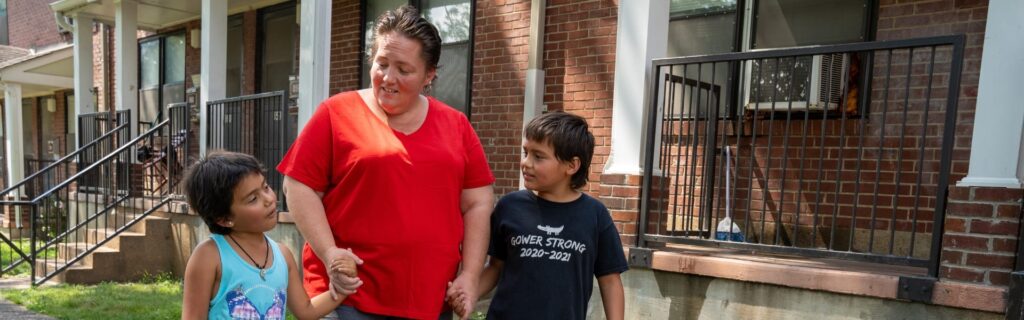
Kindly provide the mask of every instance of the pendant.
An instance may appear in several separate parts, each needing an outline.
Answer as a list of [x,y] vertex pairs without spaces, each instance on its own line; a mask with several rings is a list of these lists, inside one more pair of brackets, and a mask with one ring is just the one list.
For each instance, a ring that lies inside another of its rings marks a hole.
[[265,280],[266,269],[259,269],[259,273],[261,280],[265,281],[266,279]]

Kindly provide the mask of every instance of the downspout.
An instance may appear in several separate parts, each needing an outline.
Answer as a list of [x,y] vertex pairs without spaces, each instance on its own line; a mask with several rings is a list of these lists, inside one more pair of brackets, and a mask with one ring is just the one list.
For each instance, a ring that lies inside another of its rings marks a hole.
[[73,20],[67,16],[68,13],[72,13],[80,9],[95,3],[99,3],[101,0],[79,0],[75,1],[71,0],[66,0],[64,1],[60,1],[50,4],[51,10],[53,10],[56,22],[60,29],[69,32],[74,32],[75,28],[73,24],[68,22],[68,20]]
[[[546,0],[533,0],[531,5],[530,24],[530,30],[528,42],[528,67],[526,71],[526,79],[523,112],[523,130],[525,131],[526,124],[536,116],[543,113],[545,107],[544,102],[545,84],[544,82],[545,72],[543,68],[545,25],[545,18]],[[519,183],[520,189],[524,189],[524,182],[520,176]]]

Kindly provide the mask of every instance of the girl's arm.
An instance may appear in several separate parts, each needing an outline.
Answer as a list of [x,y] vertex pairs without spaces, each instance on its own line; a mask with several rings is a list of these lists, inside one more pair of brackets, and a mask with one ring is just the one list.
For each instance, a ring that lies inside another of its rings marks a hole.
[[182,319],[207,319],[212,297],[217,289],[216,285],[220,279],[220,257],[215,244],[211,240],[206,240],[198,245],[188,260],[185,272],[183,299]]
[[598,282],[605,311],[606,319],[613,320],[620,320],[624,319],[624,291],[621,279],[620,274],[616,272],[598,277]]
[[346,295],[339,295],[337,300],[333,300],[329,292],[325,292],[318,295],[311,300],[302,286],[302,280],[292,254],[289,248],[281,244],[278,245],[281,250],[288,267],[289,273],[287,293],[288,297],[287,302],[289,311],[299,319],[319,319],[330,313],[339,306],[341,302],[345,299]]

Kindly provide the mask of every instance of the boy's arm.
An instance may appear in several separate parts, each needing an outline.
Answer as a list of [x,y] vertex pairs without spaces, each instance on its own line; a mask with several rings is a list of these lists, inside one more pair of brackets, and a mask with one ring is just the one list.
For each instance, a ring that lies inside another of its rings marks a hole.
[[211,240],[206,240],[198,245],[188,260],[185,272],[183,295],[182,319],[207,319],[211,300],[215,289],[214,284],[220,276],[220,257],[215,244]]
[[613,320],[620,320],[624,319],[624,291],[619,272],[615,272],[598,277],[598,282],[605,311],[606,319]]
[[278,244],[285,261],[288,266],[288,284],[287,291],[288,297],[287,302],[289,311],[298,319],[320,319],[338,307],[347,296],[339,294],[337,301],[331,298],[329,291],[320,294],[310,299],[302,285],[302,280],[291,252],[289,248],[283,245]]
[[481,297],[485,295],[495,288],[497,282],[504,265],[503,261],[493,256],[491,256],[488,264],[481,274],[477,294],[476,292],[476,297]]

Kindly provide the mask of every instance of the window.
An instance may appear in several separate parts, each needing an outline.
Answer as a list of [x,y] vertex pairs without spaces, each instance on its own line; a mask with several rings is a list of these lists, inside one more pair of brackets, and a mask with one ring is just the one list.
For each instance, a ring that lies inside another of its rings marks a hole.
[[[871,15],[874,1],[868,0],[671,0],[668,56],[686,56],[789,47],[857,42],[869,40]],[[812,56],[766,61],[751,61],[743,65],[742,70],[721,64],[715,66],[714,75],[710,74],[711,65],[706,65],[699,73],[695,66],[684,70],[673,70],[672,75],[683,77],[682,81],[671,82],[687,93],[685,82],[724,84],[726,80],[744,75],[741,100],[748,110],[759,110],[772,107],[772,102],[793,102],[794,108],[806,110],[834,106],[840,98],[839,87],[833,88],[834,79],[852,63],[850,55]],[[720,114],[726,114],[726,98],[711,102],[720,106]],[[708,103],[699,98],[682,105],[682,112],[687,113],[689,103]],[[810,81],[792,81],[795,79],[810,79]]]
[[244,57],[244,37],[243,18],[241,14],[236,14],[228,18],[227,37],[226,80],[225,97],[232,97],[240,96],[245,91],[243,88],[243,78],[242,74]]
[[7,2],[6,0],[0,0],[0,45],[10,45],[9,36],[8,19]]
[[[469,115],[470,111],[472,44],[473,16],[474,2],[470,0],[435,0],[403,1],[390,0],[386,1],[368,1],[365,13],[363,33],[363,47],[368,55],[373,35],[374,19],[385,11],[394,9],[407,3],[420,8],[421,14],[437,28],[442,39],[441,54],[437,76],[428,94]],[[361,59],[362,69],[361,79],[363,87],[370,87],[368,59]]]
[[268,92],[289,89],[289,76],[296,74],[296,46],[298,27],[296,21],[295,3],[289,2],[282,5],[268,8],[261,11],[260,26],[261,33],[260,66],[260,92]]
[[184,101],[185,67],[185,38],[183,33],[174,33],[172,34],[159,35],[142,40],[139,44],[139,115],[140,131],[147,130],[163,119],[167,105]]

